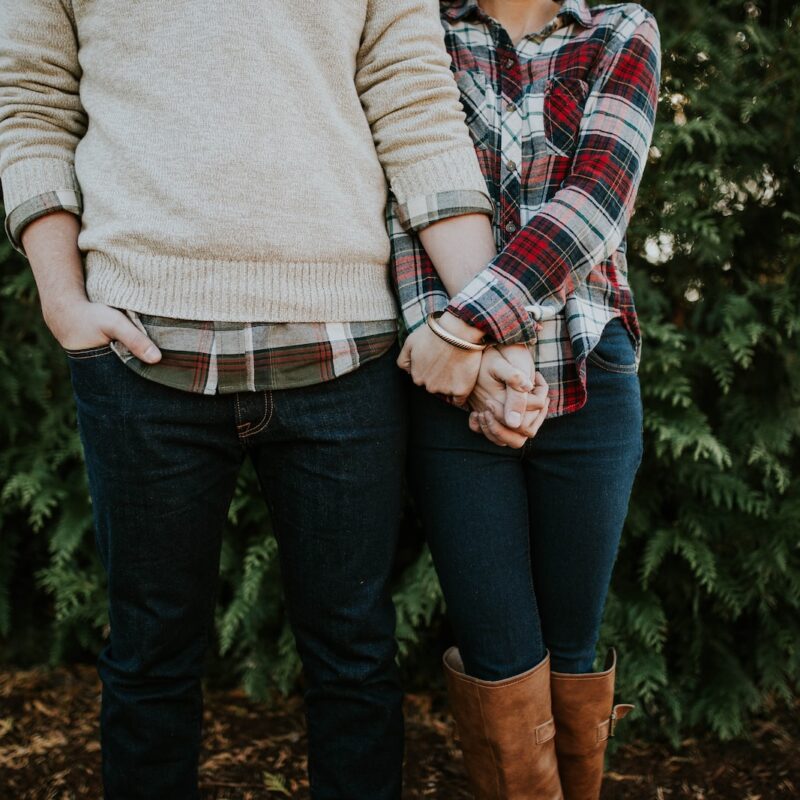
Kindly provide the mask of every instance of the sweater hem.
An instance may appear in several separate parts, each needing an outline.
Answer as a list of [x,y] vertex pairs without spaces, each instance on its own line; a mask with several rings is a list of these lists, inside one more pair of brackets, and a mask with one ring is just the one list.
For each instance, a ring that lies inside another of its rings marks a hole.
[[180,256],[151,256],[144,254],[112,254],[91,250],[85,257],[86,293],[91,301],[141,313],[183,319],[240,322],[319,322],[384,320],[397,317],[398,311],[389,282],[388,266],[383,263],[269,262],[196,259]]

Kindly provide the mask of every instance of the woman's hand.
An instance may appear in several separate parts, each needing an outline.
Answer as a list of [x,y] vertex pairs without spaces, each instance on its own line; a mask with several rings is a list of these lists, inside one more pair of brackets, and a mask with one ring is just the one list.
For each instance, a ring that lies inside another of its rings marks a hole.
[[[482,351],[463,350],[449,344],[439,337],[426,325],[420,325],[406,340],[397,361],[398,366],[408,372],[417,386],[423,386],[429,393],[445,395],[454,405],[463,405],[475,386],[481,364]],[[483,337],[480,333],[455,318],[449,319],[446,313],[439,321],[440,325],[451,333],[462,338],[470,338],[476,342]]]
[[529,348],[524,345],[508,345],[488,348],[484,351],[476,384],[469,401],[470,408],[482,411],[491,405],[498,412],[497,418],[510,428],[520,428],[527,405],[527,394],[533,390],[534,363]]
[[496,445],[520,448],[537,433],[546,416],[548,408],[548,385],[539,373],[535,373],[533,361],[530,351],[525,345],[508,345],[487,349],[484,353],[477,383],[468,403],[472,410],[469,421],[470,429],[483,434]]
[[518,449],[522,447],[528,439],[534,437],[545,420],[549,406],[548,387],[541,374],[537,372],[534,392],[528,395],[528,406],[521,426],[517,429],[509,428],[498,421],[497,409],[488,408],[482,411],[473,411],[470,415],[469,423],[470,429],[477,433],[481,433],[488,439],[499,446],[507,446]]

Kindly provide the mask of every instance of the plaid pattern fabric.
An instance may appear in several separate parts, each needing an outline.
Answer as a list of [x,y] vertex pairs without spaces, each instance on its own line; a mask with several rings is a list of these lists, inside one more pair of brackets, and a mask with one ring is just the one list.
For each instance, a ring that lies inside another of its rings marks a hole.
[[80,216],[82,208],[82,199],[79,193],[71,190],[58,190],[43,194],[33,198],[11,210],[5,221],[5,229],[12,246],[20,252],[24,254],[20,238],[23,229],[29,224],[39,218],[57,210],[63,210]]
[[[123,309],[136,326],[150,337],[162,351],[162,359],[156,364],[148,364],[138,359],[120,342],[111,342],[111,348],[126,365],[145,378],[183,390],[206,394],[296,388],[320,383],[343,375],[386,352],[397,339],[397,319],[361,322],[280,323],[252,323],[185,320],[145,314]],[[491,211],[491,203],[485,194],[470,190],[445,192],[409,200],[410,208],[400,210],[410,229],[417,230],[438,220],[466,213]],[[46,214],[63,209],[80,216],[82,202],[75,193],[59,191],[43,194],[17,207],[6,217],[6,230],[13,245],[22,253],[21,234],[26,225]]]
[[394,319],[370,322],[294,323],[196,322],[126,311],[131,320],[152,339],[162,351],[162,359],[156,364],[148,364],[138,359],[120,342],[112,342],[111,347],[126,364],[141,376],[180,389],[207,394],[296,388],[324,382],[351,372],[363,364],[385,353],[397,339],[397,325]]
[[514,44],[502,26],[483,12],[475,0],[441,2],[445,36],[474,144],[495,207],[493,225],[499,255],[456,296],[450,299],[414,233],[406,230],[396,204],[386,211],[392,246],[392,267],[406,333],[416,328],[430,311],[446,309],[485,332],[489,339],[502,343],[526,342],[535,347],[537,366],[550,385],[550,417],[577,410],[586,402],[586,359],[610,318],[621,317],[635,344],[637,366],[641,355],[641,336],[627,273],[625,233],[652,140],[660,76],[660,36],[653,16],[636,3],[618,4],[589,9],[585,0],[563,0],[560,13],[549,25]]
[[443,192],[430,196],[421,196],[410,198],[405,204],[396,204],[398,220],[407,229],[418,231],[434,222],[450,217],[470,213],[493,213],[493,206],[488,196],[479,192],[468,190],[456,190],[448,192]]

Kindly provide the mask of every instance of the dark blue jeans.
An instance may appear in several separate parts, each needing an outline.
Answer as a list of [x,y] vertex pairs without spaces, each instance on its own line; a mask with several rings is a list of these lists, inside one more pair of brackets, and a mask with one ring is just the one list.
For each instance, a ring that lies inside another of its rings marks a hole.
[[387,585],[394,557],[401,506],[400,479],[405,456],[407,397],[395,350],[336,380],[302,389],[217,395],[194,394],[155,383],[134,373],[106,346],[68,356],[93,505],[97,547],[108,578],[110,637],[97,662],[102,684],[101,731],[105,800],[191,800],[198,797],[197,772],[201,731],[203,663],[212,635],[221,535],[243,458],[251,457],[274,523],[289,615],[306,676],[311,794],[313,798],[399,798],[403,749],[402,697],[395,662],[394,611]]
[[591,671],[607,592],[634,479],[642,454],[642,410],[632,342],[619,320],[610,321],[588,363],[588,402],[579,411],[546,420],[536,437],[519,450],[499,447],[467,428],[467,414],[414,387],[411,405],[410,477],[467,674],[484,680],[500,680],[520,673],[539,663],[549,648],[553,670],[575,673]]

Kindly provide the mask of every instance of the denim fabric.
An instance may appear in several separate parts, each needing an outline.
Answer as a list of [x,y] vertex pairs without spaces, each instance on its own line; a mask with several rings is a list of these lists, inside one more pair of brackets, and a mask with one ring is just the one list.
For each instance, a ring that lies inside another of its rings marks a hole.
[[588,401],[580,410],[546,420],[537,435],[520,450],[499,447],[469,430],[465,413],[413,387],[411,406],[410,476],[467,674],[486,680],[498,680],[521,673],[538,663],[549,648],[553,670],[575,673],[591,672],[605,601],[635,475],[642,457],[642,409],[633,342],[618,318],[609,322],[588,361]]
[[201,732],[203,663],[212,635],[221,535],[242,461],[251,457],[273,516],[288,610],[306,675],[311,794],[313,798],[399,798],[403,749],[402,697],[395,662],[394,611],[387,585],[394,555],[401,507],[400,479],[405,453],[407,403],[402,375],[394,364],[397,348],[339,379],[300,389],[201,395],[159,384],[135,374],[108,346],[67,353],[92,497],[97,547],[108,578],[110,637],[97,661],[102,684],[101,735],[105,800],[190,800],[198,797],[197,770]]

